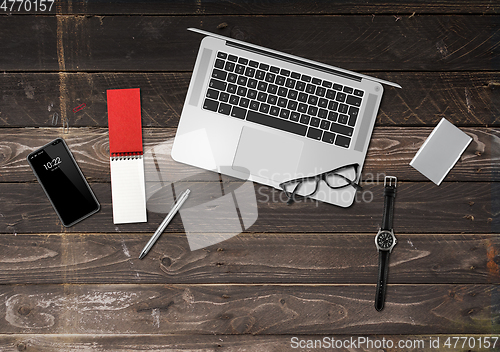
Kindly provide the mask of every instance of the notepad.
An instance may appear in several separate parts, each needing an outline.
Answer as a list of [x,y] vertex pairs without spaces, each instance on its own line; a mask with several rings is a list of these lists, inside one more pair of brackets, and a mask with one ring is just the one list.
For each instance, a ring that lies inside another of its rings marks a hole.
[[140,89],[117,89],[115,90],[107,90],[108,120],[109,134],[111,182],[113,214],[113,224],[147,222],[146,207],[145,182],[142,139],[140,95]]

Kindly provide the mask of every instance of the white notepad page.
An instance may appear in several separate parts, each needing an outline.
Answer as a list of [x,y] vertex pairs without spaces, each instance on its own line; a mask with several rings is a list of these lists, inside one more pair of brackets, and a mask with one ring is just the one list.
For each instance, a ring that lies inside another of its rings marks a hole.
[[147,221],[146,208],[145,182],[143,156],[135,156],[133,157],[110,157],[112,201],[113,207],[113,220],[114,224],[145,222]]

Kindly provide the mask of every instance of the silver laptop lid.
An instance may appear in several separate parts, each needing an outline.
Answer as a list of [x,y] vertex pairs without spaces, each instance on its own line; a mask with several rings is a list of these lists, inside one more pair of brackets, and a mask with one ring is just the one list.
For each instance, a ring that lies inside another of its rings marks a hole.
[[228,44],[233,43],[239,44],[242,47],[251,50],[253,49],[260,53],[269,54],[285,61],[291,61],[295,63],[304,63],[313,68],[332,73],[345,77],[353,79],[361,80],[362,78],[398,88],[402,88],[399,84],[365,75],[344,69],[337,67],[328,65],[289,54],[284,53],[245,42],[235,39],[216,34],[196,28],[188,28],[188,30],[194,32],[226,41]]

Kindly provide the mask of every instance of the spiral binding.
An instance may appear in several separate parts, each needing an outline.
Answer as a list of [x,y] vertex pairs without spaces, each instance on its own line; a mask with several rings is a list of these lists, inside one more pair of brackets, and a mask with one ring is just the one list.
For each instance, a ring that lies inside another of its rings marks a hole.
[[142,159],[143,157],[143,155],[129,155],[125,156],[111,156],[111,161],[120,161],[127,160]]

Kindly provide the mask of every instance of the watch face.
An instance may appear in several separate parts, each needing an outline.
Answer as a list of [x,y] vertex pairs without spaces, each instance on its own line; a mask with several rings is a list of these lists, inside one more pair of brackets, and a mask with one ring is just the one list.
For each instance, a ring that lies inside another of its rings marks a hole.
[[394,240],[393,236],[390,232],[386,231],[382,231],[384,232],[380,232],[377,237],[377,242],[378,246],[382,249],[390,249],[394,242]]

